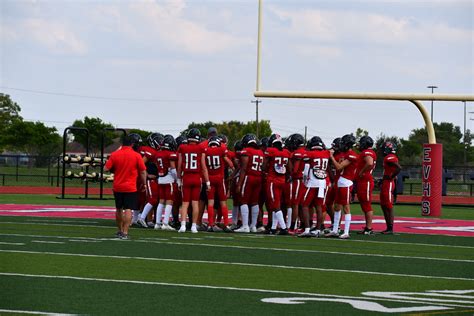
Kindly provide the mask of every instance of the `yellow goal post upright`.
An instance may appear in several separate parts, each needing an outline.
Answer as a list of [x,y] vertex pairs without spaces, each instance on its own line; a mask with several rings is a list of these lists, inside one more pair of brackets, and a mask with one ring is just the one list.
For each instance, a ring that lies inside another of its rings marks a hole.
[[428,113],[421,101],[474,101],[474,95],[446,94],[417,94],[401,93],[339,92],[301,91],[269,91],[261,90],[261,63],[263,11],[263,0],[259,0],[258,19],[257,67],[256,90],[253,95],[258,98],[292,98],[325,99],[374,100],[387,100],[408,101],[416,106],[423,118],[427,130],[428,138],[428,144],[423,144],[422,159],[422,196],[421,211],[422,215],[426,216],[441,217],[442,201],[442,144],[436,144],[436,137],[432,122]]

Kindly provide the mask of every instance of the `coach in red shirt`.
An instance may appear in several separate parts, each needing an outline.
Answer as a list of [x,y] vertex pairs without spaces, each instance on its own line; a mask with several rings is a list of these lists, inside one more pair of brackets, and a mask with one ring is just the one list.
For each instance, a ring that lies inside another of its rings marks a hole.
[[138,205],[137,179],[140,175],[141,186],[143,190],[146,183],[146,168],[140,154],[136,151],[141,141],[141,137],[137,134],[130,134],[124,138],[122,147],[118,150],[112,153],[105,166],[106,169],[114,173],[113,189],[116,208],[116,220],[118,228],[117,236],[122,239],[128,239],[128,231],[131,221],[131,210],[137,209]]

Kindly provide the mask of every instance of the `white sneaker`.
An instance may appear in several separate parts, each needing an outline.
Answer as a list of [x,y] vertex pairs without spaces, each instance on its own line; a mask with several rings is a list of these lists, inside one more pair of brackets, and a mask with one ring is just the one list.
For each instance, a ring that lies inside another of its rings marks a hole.
[[196,226],[192,226],[191,229],[191,233],[198,233],[198,230]]
[[182,233],[186,232],[186,226],[182,225],[178,231],[178,233]]
[[304,232],[298,235],[297,236],[301,238],[309,238],[313,237],[313,234],[310,232]]
[[241,228],[234,230],[234,232],[239,233],[249,233],[250,231],[250,230],[249,226],[242,226]]
[[315,231],[311,231],[310,233],[312,237],[320,237],[321,233],[321,231],[319,230],[313,230]]
[[142,219],[140,217],[137,221],[137,224],[144,228],[148,228],[148,227],[147,223]]
[[345,233],[341,235],[340,234],[339,239],[349,239],[350,237],[351,236],[347,233],[348,234]]
[[253,233],[257,233],[257,228],[255,226],[251,226],[250,228],[250,232]]
[[259,226],[261,227],[257,228],[257,233],[262,233],[266,232],[266,230],[265,226]]
[[337,232],[331,231],[329,233],[325,234],[325,237],[339,237],[339,234]]
[[156,224],[151,221],[149,221],[148,223],[147,221],[147,226],[150,228],[154,227],[155,225]]
[[161,224],[155,224],[154,227],[155,230],[161,230],[162,228]]
[[161,227],[162,230],[171,231],[175,231],[175,229],[168,224],[163,224]]
[[238,228],[238,225],[236,224],[232,224],[228,227],[232,230],[234,230]]

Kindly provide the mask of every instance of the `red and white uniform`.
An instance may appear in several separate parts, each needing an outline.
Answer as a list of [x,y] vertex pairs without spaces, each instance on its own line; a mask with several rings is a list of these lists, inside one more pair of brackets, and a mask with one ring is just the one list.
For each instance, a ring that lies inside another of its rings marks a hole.
[[[339,178],[340,174],[340,172],[332,165],[331,165],[328,172],[333,174],[332,175],[332,182],[329,182],[327,189],[326,198],[326,202],[325,200],[326,205],[333,205],[335,201],[337,189],[337,182]],[[342,162],[344,154],[340,152],[336,152],[338,153],[334,154],[334,158],[338,163]]]
[[159,190],[155,172],[149,172],[153,169],[155,169],[155,166],[150,166],[150,164],[154,164],[153,157],[157,152],[154,148],[147,146],[140,146],[138,150],[141,156],[147,158],[147,164],[146,162],[147,170],[147,181],[146,192],[140,192],[139,197],[139,204],[141,209],[145,204],[145,202],[151,204],[155,206],[158,204],[159,198]]
[[384,158],[383,165],[383,177],[381,189],[380,194],[380,200],[381,206],[388,208],[393,208],[393,192],[395,188],[395,182],[392,178],[397,168],[395,164],[398,164],[399,161],[397,156],[395,154],[391,153]]
[[266,189],[266,202],[267,210],[271,212],[276,211],[281,209],[281,198],[284,191],[287,171],[291,155],[289,151],[285,149],[281,150],[270,146],[265,152],[265,154],[268,164],[267,176],[265,185]]
[[262,167],[264,156],[262,150],[253,148],[252,147],[248,147],[243,149],[240,153],[241,156],[248,156],[248,161],[247,166],[245,172],[245,174],[240,192],[240,204],[257,205],[259,201],[259,199],[262,183]]
[[309,164],[307,179],[301,200],[304,207],[308,207],[313,205],[320,206],[324,205],[327,189],[328,168],[330,157],[330,152],[327,150],[312,150],[306,152],[304,159],[305,163]]
[[291,160],[293,168],[291,176],[292,181],[288,184],[290,193],[289,197],[290,205],[289,206],[296,205],[300,203],[301,192],[304,190],[303,177],[303,173],[305,164],[303,160],[305,153],[306,155],[306,150],[304,147],[300,147],[291,153]]
[[215,195],[217,194],[219,201],[226,201],[226,189],[224,176],[225,168],[225,162],[224,158],[228,156],[228,151],[226,147],[222,146],[208,147],[204,150],[206,157],[206,164],[208,169],[209,179],[211,186],[208,196],[209,199],[215,199]]
[[178,151],[178,155],[180,155],[182,160],[181,170],[182,172],[182,198],[183,202],[198,201],[200,195],[202,179],[202,173],[201,158],[204,153],[204,149],[196,143],[191,142],[190,144],[183,144],[179,147]]
[[357,162],[358,156],[353,150],[349,149],[348,151],[342,153],[341,161],[348,160],[352,162],[342,170],[338,179],[337,184],[336,199],[336,203],[340,205],[346,205],[350,204],[351,191],[356,174],[357,168]]
[[[368,212],[372,211],[371,200],[372,202],[372,194],[374,186],[374,182],[373,178],[372,173],[375,168],[376,161],[377,157],[375,152],[371,149],[365,149],[359,154],[357,164],[357,196],[360,203],[361,207],[364,212]],[[369,169],[364,172],[361,176],[358,175],[360,171],[366,165],[365,158],[370,156],[373,160],[373,166]]]
[[158,170],[158,182],[160,199],[165,200],[170,200],[174,201],[176,197],[177,187],[175,176],[170,171],[170,162],[172,161],[177,162],[177,154],[173,151],[163,149],[156,152],[153,158]]

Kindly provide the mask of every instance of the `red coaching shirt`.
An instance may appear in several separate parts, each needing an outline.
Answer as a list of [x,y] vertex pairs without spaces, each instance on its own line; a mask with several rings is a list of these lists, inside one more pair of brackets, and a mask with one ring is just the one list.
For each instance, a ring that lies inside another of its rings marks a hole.
[[137,179],[140,172],[147,170],[140,154],[134,151],[131,146],[122,146],[120,149],[112,153],[104,167],[114,173],[113,190],[115,192],[137,192]]

